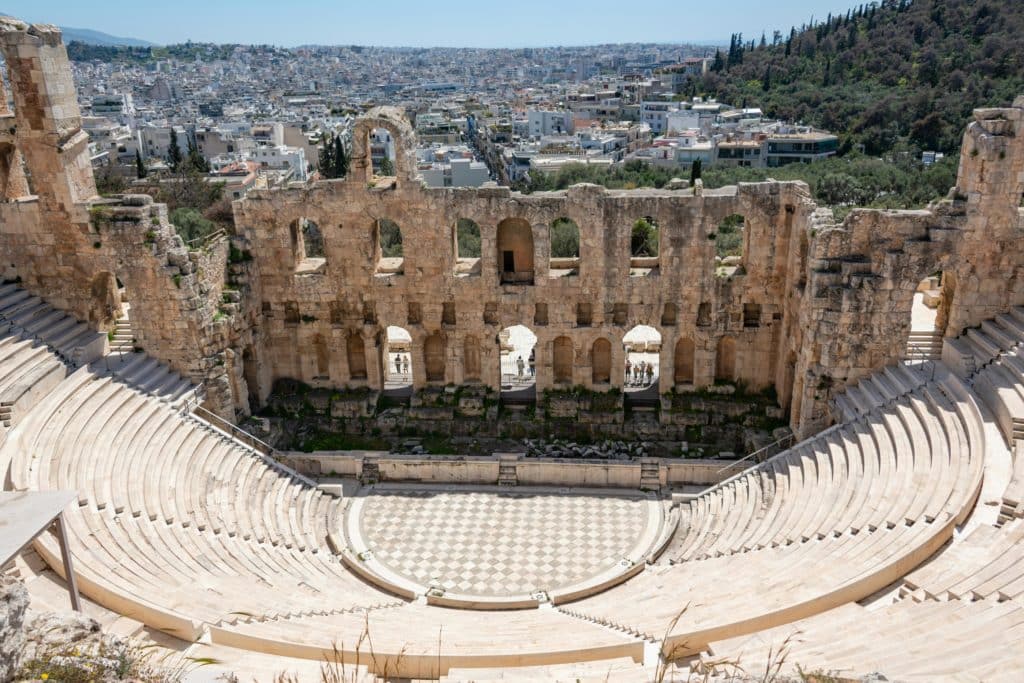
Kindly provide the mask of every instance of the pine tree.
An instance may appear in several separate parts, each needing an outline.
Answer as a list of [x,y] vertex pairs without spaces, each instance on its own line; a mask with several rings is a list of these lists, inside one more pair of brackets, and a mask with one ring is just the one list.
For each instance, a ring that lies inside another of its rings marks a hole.
[[137,148],[136,150],[136,173],[138,179],[142,179],[147,176],[147,172],[146,167],[142,158],[141,153]]
[[693,161],[690,170],[690,179],[689,184],[692,188],[695,184],[695,181],[701,178],[702,168],[702,160],[698,158]]
[[380,175],[385,177],[394,175],[394,167],[393,163],[389,157],[385,155],[382,159],[380,163]]
[[767,46],[766,36],[764,32],[762,32],[762,35],[760,40],[759,47],[763,49]]
[[170,166],[172,171],[177,171],[182,161],[182,153],[178,142],[176,133],[172,126],[171,131],[171,137],[168,149],[168,157]]

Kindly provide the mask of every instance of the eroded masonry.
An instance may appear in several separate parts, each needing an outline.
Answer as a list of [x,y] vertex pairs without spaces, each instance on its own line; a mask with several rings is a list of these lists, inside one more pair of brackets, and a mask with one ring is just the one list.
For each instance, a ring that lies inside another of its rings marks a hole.
[[[427,189],[416,179],[412,129],[400,111],[386,106],[369,111],[356,123],[351,176],[275,191],[255,191],[234,204],[234,233],[187,246],[168,222],[166,208],[143,195],[97,198],[65,48],[57,28],[3,19],[0,33],[14,109],[0,113],[0,237],[3,277],[108,331],[128,300],[135,344],[206,387],[207,406],[226,418],[244,416],[266,399],[275,380],[292,377],[315,387],[384,389],[390,372],[388,327],[402,327],[408,336],[402,342],[413,391],[449,385],[502,388],[502,329],[522,324],[536,336],[533,365],[536,392],[579,385],[598,392],[624,386],[627,331],[640,324],[658,331],[656,393],[686,392],[720,383],[740,383],[754,390],[773,387],[795,431],[804,436],[827,424],[830,393],[907,353],[913,297],[924,277],[942,273],[936,328],[946,338],[1024,300],[1021,200],[1024,178],[1024,98],[1005,108],[978,110],[964,137],[958,182],[946,199],[920,211],[853,210],[842,224],[814,203],[802,182],[766,182],[706,191],[697,188],[615,191],[582,184],[561,192],[521,195],[506,188]],[[716,260],[716,232],[727,216],[742,216],[742,253],[737,262]],[[379,177],[372,168],[369,137],[374,129],[386,129],[395,141],[394,176]],[[578,256],[552,256],[551,228],[564,218],[578,226]],[[658,227],[657,245],[638,253],[633,237],[638,219]],[[459,254],[459,232],[478,230],[480,255]],[[382,249],[382,231],[401,249]]]

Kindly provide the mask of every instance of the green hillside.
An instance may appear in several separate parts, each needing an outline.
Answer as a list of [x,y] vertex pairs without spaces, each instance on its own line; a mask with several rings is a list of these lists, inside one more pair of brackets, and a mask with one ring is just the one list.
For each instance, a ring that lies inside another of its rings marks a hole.
[[816,17],[808,25],[761,36],[734,35],[730,49],[717,54],[712,72],[691,87],[690,95],[703,94],[737,106],[759,106],[771,116],[813,124],[840,134],[844,152],[862,145],[867,154],[883,154],[903,141],[922,149],[957,152],[964,126],[975,106],[1004,106],[1024,92],[1024,56],[1019,49],[1024,30],[1024,2],[1018,0],[887,0],[858,7],[841,16]]

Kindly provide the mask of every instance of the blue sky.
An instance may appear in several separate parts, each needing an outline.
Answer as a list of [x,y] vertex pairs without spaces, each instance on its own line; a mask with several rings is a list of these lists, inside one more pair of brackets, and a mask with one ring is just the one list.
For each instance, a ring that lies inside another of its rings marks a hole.
[[743,32],[745,38],[759,38],[763,29],[770,39],[774,28],[788,33],[789,27],[853,7],[838,0],[650,0],[638,2],[599,0],[580,2],[541,0],[517,0],[496,3],[479,0],[358,0],[143,0],[139,2],[104,0],[2,0],[1,11],[28,21],[91,29],[163,43],[186,41],[260,43],[288,46],[311,43],[324,44],[508,47],[591,44],[613,42],[727,42],[731,32]]

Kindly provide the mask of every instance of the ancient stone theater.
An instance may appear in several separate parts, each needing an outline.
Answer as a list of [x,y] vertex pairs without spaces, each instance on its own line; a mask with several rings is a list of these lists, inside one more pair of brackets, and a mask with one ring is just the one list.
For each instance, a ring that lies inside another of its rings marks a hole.
[[[379,106],[356,119],[349,176],[251,193],[233,203],[234,228],[187,244],[148,194],[98,197],[69,64],[59,29],[4,18],[0,26],[7,76],[0,104],[0,473],[7,492],[71,492],[59,533],[47,530],[11,557],[5,571],[41,606],[66,607],[63,585],[81,591],[83,607],[106,627],[188,656],[210,656],[229,669],[263,675],[329,659],[360,680],[671,680],[799,668],[855,678],[880,671],[890,680],[1018,680],[1024,663],[1024,163],[1024,98],[1004,108],[978,109],[965,125],[958,178],[946,197],[919,211],[853,209],[841,223],[814,202],[805,183],[773,181],[710,189],[679,182],[662,189],[611,190],[583,183],[558,192],[521,194],[504,187],[428,189],[416,178],[413,129],[400,110]],[[409,384],[389,414],[445,423],[541,419],[543,397],[576,393],[568,422],[591,420],[602,397],[613,396],[608,429],[643,419],[648,434],[679,429],[675,401],[736,391],[769,395],[794,436],[782,446],[728,463],[677,456],[574,462],[513,452],[450,456],[366,451],[329,455],[283,453],[234,425],[267,404],[282,379],[363,401],[348,417],[369,420],[398,375]],[[505,367],[506,328],[519,325],[536,338],[527,369],[533,389],[503,404],[518,370]],[[642,398],[630,398],[630,329],[653,329],[643,366],[657,367]],[[393,176],[373,172],[370,132],[382,129],[395,141]],[[716,256],[718,227],[730,216],[740,216],[741,256]],[[578,229],[578,255],[552,256],[552,225],[569,219]],[[658,228],[658,247],[638,254],[630,242],[638,218]],[[479,255],[460,254],[458,232],[468,225],[479,235]],[[382,249],[383,232],[400,233],[401,253]]]

